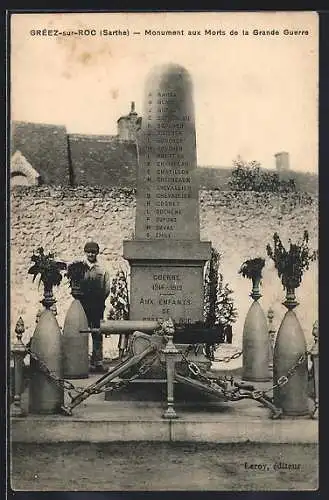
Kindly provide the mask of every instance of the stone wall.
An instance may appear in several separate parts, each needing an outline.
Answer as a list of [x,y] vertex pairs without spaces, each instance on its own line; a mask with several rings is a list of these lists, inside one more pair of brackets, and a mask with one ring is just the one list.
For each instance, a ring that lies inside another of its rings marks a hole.
[[[89,237],[94,238],[100,243],[101,257],[113,277],[116,270],[122,267],[129,269],[122,257],[122,240],[132,238],[134,231],[135,195],[133,190],[123,189],[32,187],[12,190],[11,199],[11,313],[12,333],[19,314],[23,317],[27,329],[25,339],[32,334],[35,326],[35,317],[42,294],[42,288],[38,289],[37,283],[32,283],[32,276],[27,274],[32,253],[40,245],[47,251],[54,251],[58,257],[69,262],[82,256],[84,242]],[[294,242],[302,237],[305,228],[309,231],[311,248],[318,248],[318,199],[314,196],[298,194],[281,196],[266,193],[206,191],[200,191],[201,240],[210,240],[221,253],[224,279],[234,291],[233,295],[239,316],[233,328],[234,344],[241,345],[243,323],[251,301],[249,297],[252,283],[237,273],[243,260],[260,256],[266,257],[266,243],[273,243],[272,235],[276,230],[286,244],[290,237]],[[311,332],[313,323],[317,318],[317,263],[312,263],[310,269],[306,271],[301,287],[296,291],[300,305],[296,310],[308,341],[312,340]],[[272,262],[267,258],[264,272],[261,304],[266,312],[271,305],[274,309],[276,326],[280,322],[286,310],[281,304],[284,297],[282,286]],[[65,278],[62,283],[55,291],[57,302],[59,324],[62,326],[71,299],[68,285]],[[113,347],[114,340],[108,349]]]

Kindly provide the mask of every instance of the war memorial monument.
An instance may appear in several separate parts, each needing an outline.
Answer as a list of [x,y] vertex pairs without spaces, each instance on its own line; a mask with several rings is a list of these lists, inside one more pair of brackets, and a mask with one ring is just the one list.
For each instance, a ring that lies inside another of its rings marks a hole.
[[[317,433],[317,333],[314,329],[315,349],[307,353],[305,340],[294,310],[297,305],[293,287],[289,287],[285,303],[287,311],[279,329],[271,359],[271,340],[266,318],[260,304],[259,279],[253,279],[252,302],[244,327],[243,350],[235,356],[243,358],[243,371],[237,380],[213,369],[205,351],[208,344],[215,343],[219,345],[223,342],[221,328],[204,325],[204,268],[211,255],[211,242],[200,240],[199,197],[195,174],[197,163],[195,122],[192,80],[186,69],[179,65],[169,64],[154,68],[147,80],[145,87],[142,127],[139,137],[135,229],[133,238],[123,240],[123,256],[130,265],[130,314],[127,320],[103,320],[99,329],[103,335],[124,335],[127,343],[126,353],[101,376],[65,377],[64,367],[76,367],[77,374],[89,371],[80,367],[88,360],[86,337],[90,334],[76,288],[73,297],[76,305],[68,311],[65,332],[60,331],[53,308],[55,301],[51,287],[45,286],[42,311],[29,347],[22,343],[23,321],[16,325],[17,340],[12,347],[14,375],[11,428],[13,442],[110,441],[188,441],[234,442],[244,441],[285,443],[296,442],[304,435],[305,442],[315,442]],[[155,399],[154,406],[143,406],[142,386],[159,392],[160,397]],[[309,397],[309,383],[308,360],[312,360],[314,385],[313,399]],[[30,359],[28,383],[24,383],[24,358],[28,355]],[[204,412],[190,410],[189,402],[196,407],[203,407]],[[186,387],[188,396],[180,398]]]

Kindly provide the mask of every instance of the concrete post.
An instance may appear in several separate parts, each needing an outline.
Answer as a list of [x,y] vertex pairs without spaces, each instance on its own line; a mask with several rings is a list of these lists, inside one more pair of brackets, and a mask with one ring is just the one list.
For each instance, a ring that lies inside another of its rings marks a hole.
[[314,409],[312,414],[312,418],[318,418],[319,394],[319,355],[318,340],[319,336],[318,321],[316,321],[313,326],[312,334],[314,338],[314,345],[311,351],[312,367],[313,371],[314,391]]
[[167,381],[167,408],[162,417],[166,419],[174,419],[178,417],[174,408],[174,385],[175,365],[176,361],[180,358],[180,353],[173,342],[173,336],[167,335],[168,341],[164,350],[162,351],[165,356],[166,363]]
[[14,398],[13,403],[11,407],[11,415],[16,417],[25,415],[21,405],[21,396],[23,388],[24,380],[24,358],[26,355],[26,348],[22,341],[22,336],[25,330],[24,322],[20,316],[15,327],[16,338],[18,340],[13,344],[12,349],[12,353],[14,360]]
[[276,331],[273,325],[274,312],[272,308],[269,308],[267,316],[268,320],[268,324],[269,344],[269,369],[272,374],[273,372],[273,359],[275,340],[275,335]]

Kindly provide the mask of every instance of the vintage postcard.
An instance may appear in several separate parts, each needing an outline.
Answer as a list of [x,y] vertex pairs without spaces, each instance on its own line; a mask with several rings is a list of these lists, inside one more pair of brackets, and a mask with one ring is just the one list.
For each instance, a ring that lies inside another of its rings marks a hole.
[[317,12],[284,12],[10,13],[8,28],[10,36],[10,124],[8,174],[10,178],[10,326],[8,349],[10,360],[10,481],[14,491],[243,491],[316,490],[318,486],[318,140],[319,21]]

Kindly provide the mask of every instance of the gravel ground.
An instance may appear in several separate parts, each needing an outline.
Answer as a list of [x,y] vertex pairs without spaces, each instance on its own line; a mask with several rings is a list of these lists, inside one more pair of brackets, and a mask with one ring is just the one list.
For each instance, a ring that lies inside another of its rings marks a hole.
[[[317,445],[288,444],[284,445],[243,443],[235,444],[193,443],[164,443],[137,442],[133,443],[69,443],[39,444],[12,444],[11,481],[13,490],[34,491],[118,491],[179,490],[183,491],[276,490],[313,490],[318,488],[318,449]],[[284,464],[290,464],[291,469],[284,469]]]

